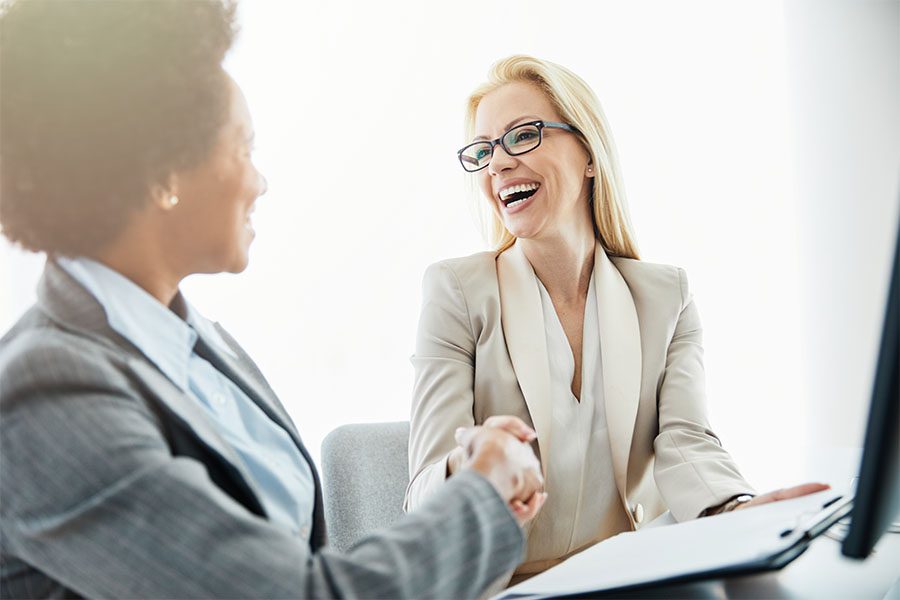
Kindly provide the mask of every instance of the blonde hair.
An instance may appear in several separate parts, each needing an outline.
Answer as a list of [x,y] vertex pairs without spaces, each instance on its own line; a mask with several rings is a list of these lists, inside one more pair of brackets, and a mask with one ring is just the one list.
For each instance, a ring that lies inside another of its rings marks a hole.
[[[529,82],[539,87],[565,122],[577,128],[582,134],[580,138],[597,171],[591,192],[592,212],[595,235],[609,255],[639,259],[637,246],[630,222],[614,143],[599,101],[588,85],[579,77],[568,69],[554,63],[523,55],[514,55],[496,62],[488,72],[488,81],[477,88],[469,97],[465,119],[466,141],[474,137],[476,111],[482,99],[489,93],[506,84],[514,82]],[[516,238],[506,228],[501,220],[483,200],[479,199],[477,206],[483,228],[490,242],[499,253],[512,246]]]

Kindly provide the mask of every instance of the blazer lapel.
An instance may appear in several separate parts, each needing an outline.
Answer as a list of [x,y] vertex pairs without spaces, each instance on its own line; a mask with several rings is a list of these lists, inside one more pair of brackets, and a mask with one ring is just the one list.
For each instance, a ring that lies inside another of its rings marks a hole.
[[542,458],[543,475],[547,477],[546,466],[551,441],[552,413],[549,365],[541,300],[536,274],[517,243],[497,257],[497,267],[501,314],[501,324],[510,358],[538,437],[538,445]]
[[50,259],[46,266],[37,291],[39,304],[46,314],[64,328],[85,336],[119,354],[125,353],[125,360],[137,377],[164,406],[166,410],[184,423],[199,439],[231,464],[250,486],[253,480],[245,470],[237,454],[212,425],[208,417],[200,406],[177,386],[143,355],[140,350],[110,327],[104,309],[91,294],[54,262]]
[[[198,402],[183,392],[153,365],[142,358],[130,357],[128,361],[129,367],[162,403],[169,412],[184,423],[200,440],[224,459],[232,466],[257,498],[261,496],[255,488],[255,481],[247,471],[243,462],[230,444],[226,442],[211,422],[208,416]],[[266,514],[261,504],[259,508],[260,514]]]
[[315,499],[313,513],[313,529],[310,536],[310,541],[314,549],[320,547],[326,543],[324,508],[322,496],[322,487],[316,467],[297,430],[289,416],[250,359],[243,350],[220,325],[216,324],[216,331],[238,358],[233,357],[226,352],[220,351],[216,344],[199,335],[195,351],[232,381],[274,422],[287,432],[308,464],[313,478]]
[[642,361],[639,322],[631,293],[624,279],[598,243],[595,248],[595,256],[593,276],[597,299],[604,397],[615,479],[621,497],[626,504],[627,466],[636,419],[640,392]]

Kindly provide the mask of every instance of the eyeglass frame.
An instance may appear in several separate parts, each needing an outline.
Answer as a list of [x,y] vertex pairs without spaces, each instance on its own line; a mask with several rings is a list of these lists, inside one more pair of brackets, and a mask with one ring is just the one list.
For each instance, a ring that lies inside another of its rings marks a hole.
[[[580,135],[581,133],[578,129],[568,124],[556,122],[539,120],[529,122],[521,123],[512,127],[506,131],[499,137],[493,140],[479,140],[466,145],[457,152],[458,158],[464,170],[468,173],[474,173],[484,169],[490,164],[490,159],[485,165],[473,170],[466,169],[466,164],[463,158],[463,152],[470,147],[480,144],[490,144],[491,148],[491,159],[496,146],[500,145],[509,156],[520,156],[539,148],[543,140],[543,129],[548,128],[559,129]],[[514,130],[526,126],[534,126],[538,128],[539,139],[537,145],[522,152],[513,152],[508,148],[503,140],[508,134]]]

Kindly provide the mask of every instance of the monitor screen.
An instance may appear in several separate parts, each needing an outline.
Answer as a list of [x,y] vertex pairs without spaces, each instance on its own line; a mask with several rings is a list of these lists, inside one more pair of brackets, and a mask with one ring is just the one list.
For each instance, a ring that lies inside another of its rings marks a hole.
[[900,256],[900,229],[898,231],[883,327],[857,489],[851,514],[851,525],[842,547],[842,554],[856,558],[867,557],[882,534],[898,516],[900,509],[900,347]]

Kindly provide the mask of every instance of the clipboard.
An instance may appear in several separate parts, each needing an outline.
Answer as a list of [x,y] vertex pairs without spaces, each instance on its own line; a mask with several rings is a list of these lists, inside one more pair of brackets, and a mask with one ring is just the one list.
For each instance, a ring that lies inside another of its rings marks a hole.
[[654,585],[669,584],[780,569],[802,554],[813,539],[850,513],[852,498],[829,489],[816,494],[682,523],[620,534],[588,548],[558,565],[495,596],[494,600],[534,599],[593,593],[623,591]]

